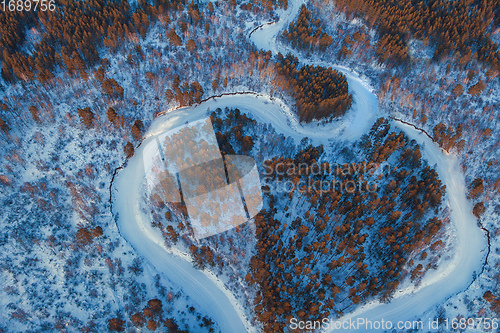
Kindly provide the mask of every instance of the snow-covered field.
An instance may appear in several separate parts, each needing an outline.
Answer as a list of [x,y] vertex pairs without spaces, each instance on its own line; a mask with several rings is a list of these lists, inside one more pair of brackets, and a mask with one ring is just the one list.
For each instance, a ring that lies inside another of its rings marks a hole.
[[[127,165],[119,174],[114,183],[113,189],[114,199],[113,209],[118,215],[118,226],[121,234],[134,248],[138,253],[149,261],[155,269],[176,285],[181,287],[184,293],[191,297],[194,302],[203,311],[209,314],[214,321],[218,323],[223,332],[244,332],[247,321],[243,318],[242,312],[237,310],[237,305],[235,300],[229,292],[222,287],[221,283],[217,283],[216,278],[208,273],[195,269],[188,258],[169,252],[165,246],[163,238],[160,232],[152,227],[149,216],[143,213],[139,207],[145,178],[142,160],[142,149],[138,149],[136,155],[130,159]],[[141,147],[146,147],[145,143]]]
[[[171,111],[155,120],[146,134],[144,141],[124,168],[118,174],[113,184],[113,210],[119,216],[117,221],[120,233],[135,249],[138,253],[146,259],[169,280],[181,287],[186,294],[197,304],[197,308],[209,314],[224,332],[239,332],[253,330],[245,316],[244,311],[228,289],[212,274],[195,269],[187,256],[171,252],[164,244],[163,237],[158,229],[152,227],[149,215],[142,212],[139,205],[146,181],[143,163],[144,156],[143,152],[149,141],[156,140],[156,135],[189,122],[206,117],[208,110],[214,110],[219,107],[239,108],[243,112],[249,112],[259,121],[272,124],[278,132],[294,138],[298,141],[306,136],[318,143],[323,143],[333,138],[344,138],[333,131],[336,124],[342,128],[342,133],[362,134],[354,122],[347,120],[329,125],[331,128],[316,129],[313,125],[301,126],[282,101],[265,96],[250,94],[227,96],[209,100],[197,106],[183,108]],[[372,105],[373,109],[358,108],[356,103],[350,114],[354,118],[365,110],[376,112],[376,104]],[[370,92],[365,89],[354,96],[365,96],[369,96]]]
[[[245,316],[245,312],[231,293],[214,275],[194,268],[188,258],[178,253],[173,253],[167,249],[160,233],[152,227],[148,215],[143,213],[139,207],[142,191],[145,181],[142,163],[143,147],[157,134],[185,123],[205,117],[207,110],[229,107],[237,107],[243,112],[249,112],[256,120],[272,124],[277,131],[298,140],[306,136],[316,143],[325,143],[329,140],[356,139],[368,131],[379,114],[376,97],[365,82],[347,69],[336,67],[347,76],[350,91],[354,98],[353,108],[347,113],[344,119],[324,126],[318,124],[300,125],[289,108],[280,100],[250,93],[211,99],[199,105],[170,111],[155,120],[145,136],[146,140],[119,173],[113,186],[113,207],[118,216],[118,227],[124,238],[164,276],[182,288],[185,293],[219,324],[223,332],[241,332],[254,330]],[[447,190],[447,197],[457,241],[455,254],[449,261],[444,263],[434,272],[425,278],[417,289],[398,290],[392,302],[385,304],[375,302],[368,304],[345,316],[339,320],[359,317],[374,321],[382,319],[395,322],[418,318],[429,309],[444,302],[449,297],[465,289],[472,282],[474,273],[479,271],[484,259],[486,244],[485,238],[478,226],[465,196],[466,191],[464,178],[456,158],[446,154],[419,131],[409,126],[396,124],[411,138],[416,140],[422,147],[423,157],[431,165],[435,165],[441,179]],[[275,24],[265,25],[254,32],[251,37],[257,46],[275,53],[284,48],[276,43],[276,36],[297,13],[302,1],[290,1],[286,17]],[[300,62],[335,67],[334,64],[318,63],[299,58]]]
[[[356,321],[360,318],[372,321],[382,320],[389,321],[395,325],[400,321],[411,321],[420,318],[426,326],[429,318],[421,318],[422,314],[433,307],[444,303],[447,298],[467,288],[473,281],[474,274],[479,272],[486,256],[487,243],[485,236],[476,223],[476,219],[472,214],[472,208],[466,198],[465,180],[455,155],[448,155],[424,134],[408,125],[395,122],[410,138],[416,140],[422,148],[423,158],[428,161],[429,165],[434,165],[440,179],[446,187],[448,205],[451,210],[451,216],[456,237],[455,252],[451,260],[440,266],[436,271],[430,272],[424,278],[421,285],[417,288],[412,288],[397,291],[390,303],[373,302],[362,307],[340,319],[348,321],[350,319]],[[365,331],[364,327],[358,331]]]
[[[485,254],[486,242],[466,199],[464,179],[455,157],[446,154],[427,137],[411,126],[397,124],[410,138],[414,139],[421,145],[424,157],[431,165],[435,165],[441,179],[447,188],[448,202],[457,237],[456,252],[452,260],[442,265],[423,280],[421,286],[415,290],[399,290],[390,304],[371,303],[346,316],[340,320],[359,317],[375,320],[380,319],[396,321],[417,318],[428,309],[440,304],[450,296],[466,288],[472,281],[473,273],[479,271]],[[164,246],[161,234],[151,226],[148,216],[142,213],[139,208],[141,186],[145,180],[142,168],[142,150],[139,148],[124,170],[119,173],[114,185],[115,194],[114,209],[120,216],[118,220],[120,232],[136,249],[142,255],[170,280],[182,286],[183,290],[200,303],[200,307],[214,318],[224,330],[233,331],[246,325],[246,330],[250,330],[242,310],[230,293],[213,275],[204,274],[193,267],[186,257],[182,258],[171,252]],[[163,131],[206,116],[206,110],[228,107],[237,107],[244,112],[250,112],[257,120],[273,124],[278,132],[291,136],[298,140],[306,135],[317,142],[327,141],[324,131],[298,125],[297,130],[290,126],[294,121],[291,114],[283,109],[281,101],[251,94],[233,96],[224,96],[215,100],[210,100],[198,106],[178,109],[156,119],[146,135],[147,141]],[[346,121],[342,123],[348,132],[359,134],[356,126],[352,128]],[[358,117],[364,117],[362,108],[354,108],[352,113],[359,113]],[[370,92],[365,90],[355,96],[363,96]],[[330,139],[343,139],[332,133]]]

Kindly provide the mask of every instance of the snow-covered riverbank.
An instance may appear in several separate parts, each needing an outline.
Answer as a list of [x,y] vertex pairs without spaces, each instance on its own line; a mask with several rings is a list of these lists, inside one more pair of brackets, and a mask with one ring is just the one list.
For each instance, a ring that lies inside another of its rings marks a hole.
[[344,120],[321,128],[313,125],[303,126],[299,124],[289,109],[281,100],[262,95],[251,93],[240,95],[230,95],[208,100],[200,105],[173,110],[155,119],[145,136],[144,141],[124,168],[118,172],[112,187],[113,210],[118,216],[117,222],[120,233],[134,248],[142,256],[149,261],[154,268],[166,278],[182,288],[185,293],[198,305],[198,309],[209,314],[224,332],[240,332],[253,330],[243,310],[229,290],[212,274],[195,269],[187,256],[171,252],[164,244],[163,238],[159,230],[152,227],[149,215],[142,212],[139,206],[146,180],[144,174],[143,158],[148,158],[144,153],[144,147],[160,133],[179,126],[185,123],[203,118],[207,115],[207,110],[214,110],[219,107],[239,108],[243,112],[248,112],[258,121],[272,124],[278,132],[294,138],[298,141],[307,136],[317,144],[325,143],[330,139],[344,137],[340,133],[350,133],[357,136],[362,134],[357,125],[349,117],[355,118],[357,114],[367,111],[375,113],[377,109],[374,103],[371,108],[357,107],[366,103],[366,99],[360,101],[360,96],[371,99],[369,90],[358,89],[355,99],[355,106],[350,112],[350,116]]
[[[388,303],[373,302],[361,307],[340,319],[342,321],[356,321],[361,318],[367,321],[389,321],[395,326],[400,322],[408,322],[419,319],[424,323],[424,330],[428,331],[428,318],[422,318],[423,314],[433,307],[443,304],[447,298],[466,289],[473,280],[475,274],[479,272],[486,256],[487,244],[485,235],[478,226],[475,218],[472,213],[472,208],[466,197],[466,189],[464,177],[456,156],[447,154],[433,142],[423,133],[409,125],[403,124],[395,121],[394,124],[405,132],[410,139],[415,139],[421,147],[423,158],[437,170],[440,179],[446,187],[446,200],[451,212],[450,215],[456,238],[455,251],[453,257],[442,265],[435,271],[428,272],[418,288],[409,288],[397,291],[393,299]],[[366,326],[360,326],[360,330],[347,330],[351,332],[366,332]]]
[[[451,216],[457,239],[456,252],[450,261],[438,268],[429,278],[425,278],[419,289],[398,291],[394,299],[389,304],[371,303],[342,318],[346,320],[350,318],[362,317],[372,321],[382,319],[396,322],[418,318],[427,310],[441,303],[450,296],[465,289],[472,280],[474,272],[479,272],[485,253],[486,243],[484,235],[478,227],[465,196],[466,191],[464,178],[456,158],[446,154],[416,129],[402,124],[396,124],[411,138],[415,139],[422,147],[423,158],[431,165],[436,165],[436,169],[447,190],[447,201],[451,211]],[[142,148],[147,144],[142,144],[125,168],[119,172],[112,187],[114,212],[118,214],[117,225],[124,238],[165,277],[182,288],[199,308],[213,318],[224,332],[241,332],[254,330],[245,316],[245,312],[234,297],[214,275],[194,269],[188,257],[170,252],[165,246],[161,234],[151,226],[148,215],[143,214],[139,207],[144,179]],[[277,131],[297,139],[307,136],[317,143],[324,143],[333,139],[356,139],[368,131],[377,117],[382,116],[377,107],[377,99],[367,84],[355,74],[344,68],[335,67],[334,64],[312,63],[334,67],[342,71],[347,77],[350,91],[354,98],[353,107],[342,120],[320,127],[316,125],[300,125],[287,106],[280,100],[250,93],[211,99],[197,106],[174,110],[156,119],[145,136],[147,141],[153,139],[156,134],[194,120],[204,117],[207,109],[238,107],[241,111],[251,113],[258,121],[271,123]],[[277,52],[281,49],[276,42],[276,36],[291,19],[296,16],[303,1],[290,1],[289,15],[277,23],[263,26],[255,31],[251,37],[258,47]],[[298,59],[303,63],[311,63],[304,59]]]
[[[449,297],[467,288],[472,281],[474,275],[480,271],[486,254],[487,244],[485,235],[478,226],[475,217],[471,214],[472,208],[466,198],[467,191],[463,174],[455,156],[448,155],[419,130],[404,124],[393,122],[411,138],[416,140],[422,147],[423,157],[429,164],[435,166],[441,180],[446,185],[448,204],[451,210],[451,217],[457,240],[454,257],[424,278],[423,282],[418,288],[399,290],[392,301],[386,305],[376,302],[371,303],[340,319],[345,320],[357,318],[364,318],[370,320],[390,320],[394,322],[409,320],[417,318],[427,310],[442,303]],[[299,61],[303,64],[327,66],[338,69],[346,75],[349,87],[349,91],[353,94],[355,103],[352,110],[346,114],[346,122],[351,124],[345,134],[345,138],[355,139],[368,131],[377,116],[382,116],[377,107],[377,99],[368,85],[355,74],[345,68],[337,66],[333,63],[313,61],[299,57]],[[280,51],[284,55],[290,50],[277,43],[277,36],[297,14],[303,2],[302,0],[290,1],[289,11],[290,15],[276,24],[264,25],[253,32],[251,36],[252,40],[258,47],[270,50],[275,54]]]

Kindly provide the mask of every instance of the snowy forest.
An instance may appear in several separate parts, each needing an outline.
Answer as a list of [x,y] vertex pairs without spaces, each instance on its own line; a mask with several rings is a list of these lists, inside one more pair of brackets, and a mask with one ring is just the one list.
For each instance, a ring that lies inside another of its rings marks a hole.
[[[408,310],[408,318],[438,318],[444,332],[444,319],[464,320],[471,327],[468,318],[496,318],[500,313],[500,178],[499,146],[500,118],[500,4],[499,0],[459,1],[314,0],[192,1],[180,0],[57,0],[54,10],[0,10],[0,204],[0,278],[0,332],[145,332],[291,332],[290,321],[342,320],[369,304],[375,317],[394,304]],[[133,174],[145,155],[145,142],[174,124],[188,123],[207,116],[211,121],[222,156],[243,154],[256,160],[264,208],[254,217],[229,231],[202,239],[195,238],[185,203],[169,203],[147,195],[145,180]],[[425,287],[434,293],[422,305],[413,305],[411,295],[423,295]],[[137,188],[133,205],[123,199]]]

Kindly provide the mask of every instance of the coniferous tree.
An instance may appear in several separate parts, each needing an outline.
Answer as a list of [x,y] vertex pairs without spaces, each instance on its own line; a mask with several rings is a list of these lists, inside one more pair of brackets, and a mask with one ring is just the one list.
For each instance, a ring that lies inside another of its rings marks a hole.
[[78,114],[82,123],[84,124],[87,129],[91,128],[94,118],[94,114],[89,107],[87,107],[83,109],[78,109]]
[[108,321],[108,329],[111,331],[119,332],[123,332],[124,331],[124,327],[125,321],[121,320],[117,318],[113,318]]
[[132,127],[131,132],[135,140],[138,141],[142,140],[142,135],[143,125],[141,120],[135,120],[135,121]]
[[0,129],[5,132],[6,132],[10,129],[9,128],[6,122],[0,117]]
[[35,122],[40,123],[39,111],[38,108],[32,105],[29,108],[30,114],[31,112],[32,117]]

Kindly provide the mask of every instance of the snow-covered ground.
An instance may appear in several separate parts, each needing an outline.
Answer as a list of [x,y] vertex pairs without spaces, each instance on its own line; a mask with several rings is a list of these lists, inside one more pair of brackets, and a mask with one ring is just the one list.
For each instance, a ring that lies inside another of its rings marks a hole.
[[[412,127],[397,124],[411,138],[415,139],[422,147],[423,156],[431,165],[435,164],[440,177],[447,190],[447,198],[451,211],[452,222],[457,234],[456,252],[451,260],[440,266],[438,270],[424,279],[418,289],[397,291],[393,300],[386,304],[375,302],[368,304],[345,316],[341,320],[358,317],[374,321],[381,319],[395,321],[416,319],[427,310],[445,301],[448,297],[465,289],[473,279],[473,273],[479,271],[485,254],[486,241],[471,212],[471,208],[465,197],[466,189],[463,175],[455,157],[445,154],[425,136]],[[118,175],[113,187],[114,209],[118,216],[118,225],[121,233],[143,257],[150,261],[159,272],[183,289],[221,328],[223,332],[240,332],[253,330],[241,307],[233,296],[214,275],[195,269],[187,257],[170,252],[165,246],[161,234],[151,226],[148,215],[142,213],[139,207],[143,185],[145,181],[142,163],[142,148],[145,142]],[[350,91],[354,98],[353,107],[342,120],[323,126],[316,124],[300,125],[290,110],[282,101],[263,95],[247,94],[211,99],[197,106],[173,110],[156,119],[145,136],[147,142],[163,131],[206,116],[206,112],[215,108],[236,107],[245,112],[250,112],[254,118],[262,122],[271,123],[277,131],[297,139],[307,136],[317,143],[324,143],[333,139],[355,139],[367,132],[379,114],[376,97],[365,82],[347,69],[336,67],[347,76]],[[290,1],[288,16],[275,24],[265,25],[254,32],[251,37],[258,47],[275,52],[283,48],[276,43],[276,36],[290,20],[296,16],[302,1]],[[319,63],[299,59],[301,63],[335,66],[331,64]]]
[[[272,124],[278,132],[292,137],[298,141],[307,135],[313,142],[324,143],[330,138],[341,138],[332,131],[335,127],[319,129],[312,125],[306,126],[299,125],[296,119],[282,101],[268,96],[249,94],[226,96],[209,100],[197,106],[173,110],[154,120],[145,136],[144,141],[124,168],[118,174],[113,184],[113,209],[118,217],[117,222],[121,235],[166,278],[182,288],[200,310],[209,314],[224,332],[239,332],[255,330],[250,325],[244,311],[231,293],[216,276],[205,271],[201,271],[193,267],[189,257],[171,251],[165,246],[163,237],[160,232],[151,225],[150,216],[141,210],[140,204],[146,181],[143,162],[145,147],[161,133],[207,116],[207,110],[214,110],[219,107],[239,108],[243,112],[249,112],[258,121]],[[343,129],[342,133],[362,134],[356,124],[347,120],[338,123]],[[364,110],[373,110],[354,107],[352,114],[353,118]],[[369,96],[369,91],[365,89],[354,96]],[[372,105],[375,111],[377,105]],[[361,104],[367,103],[365,99]]]
[[[393,299],[388,303],[372,302],[343,317],[339,321],[356,321],[361,318],[372,321],[389,321],[396,326],[399,321],[412,321],[418,319],[422,320],[427,331],[429,318],[420,318],[427,310],[443,303],[449,297],[467,288],[472,282],[474,274],[479,272],[484,261],[487,245],[485,236],[476,223],[476,219],[472,214],[472,208],[466,197],[467,190],[465,184],[464,176],[458,163],[456,156],[447,154],[435,144],[425,134],[406,124],[393,122],[400,128],[412,139],[416,140],[421,147],[422,156],[438,173],[440,179],[446,187],[448,205],[451,211],[451,217],[456,237],[455,252],[453,258],[435,271],[430,272],[424,278],[421,285],[417,288],[411,288],[397,291]],[[366,331],[366,326],[362,326],[358,331]]]
[[307,2],[303,0],[293,0],[288,2],[288,7],[285,13],[281,13],[282,17],[276,22],[271,23],[267,23],[262,26],[251,33],[251,39],[258,48],[266,51],[270,50],[274,54],[279,52],[278,48],[280,48],[276,42],[276,38],[280,32],[287,28],[289,23],[296,17],[299,12],[301,5]]
[[[441,303],[449,297],[465,289],[472,282],[474,274],[478,273],[484,260],[487,245],[485,236],[478,226],[475,218],[472,214],[472,208],[466,197],[467,191],[463,174],[458,163],[457,158],[446,154],[426,136],[411,126],[396,123],[411,139],[415,139],[423,148],[423,156],[430,165],[436,164],[436,169],[447,190],[448,205],[451,209],[451,216],[457,239],[454,256],[451,260],[426,276],[418,288],[397,291],[393,300],[388,304],[373,302],[340,319],[364,318],[374,320],[380,319],[391,320],[395,323],[400,320],[408,320],[418,317],[430,308]],[[355,139],[368,131],[379,112],[377,106],[377,97],[372,92],[369,85],[348,69],[333,64],[320,61],[312,61],[299,56],[299,62],[304,64],[325,66],[335,68],[343,72],[348,80],[349,90],[353,95],[354,99],[353,107],[346,115],[346,121],[339,127],[348,126],[344,138],[349,139]],[[277,35],[294,19],[304,1],[297,0],[290,3],[290,15],[277,23],[269,25],[264,25],[251,34],[251,38],[257,47],[284,54],[294,51],[277,42]]]
[[[471,213],[471,208],[465,197],[466,190],[464,180],[456,158],[446,154],[426,136],[410,126],[397,124],[410,138],[414,139],[421,145],[424,157],[431,165],[435,165],[441,179],[446,186],[451,215],[457,238],[456,252],[452,260],[441,266],[424,279],[418,289],[397,291],[394,300],[387,304],[371,303],[346,316],[340,320],[358,317],[398,321],[416,318],[430,308],[441,303],[451,295],[466,288],[471,281],[474,273],[479,271],[485,254],[486,241],[483,234],[476,224],[475,218]],[[120,172],[114,186],[116,190],[114,208],[120,215],[118,222],[121,233],[135,248],[169,279],[181,285],[184,291],[194,299],[203,301],[200,305],[222,327],[232,331],[247,322],[241,309],[236,310],[237,302],[214,276],[201,273],[187,260],[169,252],[165,246],[161,234],[150,225],[149,217],[140,211],[139,204],[142,184],[145,180],[142,168],[142,148],[146,142],[137,151],[124,170]],[[244,112],[249,112],[259,121],[273,124],[278,132],[291,136],[298,140],[306,136],[319,143],[327,141],[325,131],[298,125],[295,129],[290,124],[295,123],[295,119],[281,101],[260,95],[247,94],[234,96],[225,96],[207,101],[198,106],[184,108],[172,111],[156,119],[146,135],[148,141],[164,131],[194,120],[205,117],[207,110],[213,110],[218,107],[237,107]],[[360,134],[357,126],[351,127],[347,121],[342,123],[345,127],[345,132]],[[357,117],[364,117],[364,108],[354,108]],[[366,89],[355,95],[355,99],[370,94]],[[343,139],[331,132],[330,139]],[[251,330],[247,323],[246,329]],[[365,100],[361,104],[370,102]]]
[[[140,204],[144,190],[145,183],[143,159],[149,156],[143,156],[143,149],[149,141],[157,139],[150,135],[136,152],[135,156],[130,159],[126,167],[120,172],[113,185],[113,208],[118,217],[117,221],[120,233],[134,248],[138,254],[147,259],[158,272],[183,290],[203,312],[208,314],[219,326],[223,332],[237,332],[252,331],[235,299],[216,277],[207,272],[195,269],[188,257],[170,252],[165,245],[163,237],[158,229],[152,227],[149,215],[145,214],[140,208]],[[164,120],[165,116],[158,119]]]
[[[325,133],[324,138],[332,137],[332,134],[342,134],[343,139],[355,140],[368,131],[378,116],[377,100],[376,96],[372,93],[372,87],[356,73],[347,68],[335,64],[322,61],[308,59],[295,55],[298,57],[300,64],[328,67],[339,70],[345,75],[348,82],[349,91],[353,96],[354,102],[352,107],[343,118],[342,122],[334,122],[318,128],[315,123],[301,126],[293,123],[295,130],[306,135],[299,127],[303,127],[310,133]],[[265,24],[251,33],[250,37],[252,41],[257,47],[266,51],[270,50],[275,56],[278,52],[284,55],[295,52],[293,50],[281,44],[277,41],[277,37],[298,14],[301,6],[305,1],[301,0],[289,1],[289,7],[285,13],[287,16],[272,24]]]

